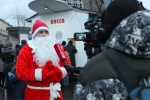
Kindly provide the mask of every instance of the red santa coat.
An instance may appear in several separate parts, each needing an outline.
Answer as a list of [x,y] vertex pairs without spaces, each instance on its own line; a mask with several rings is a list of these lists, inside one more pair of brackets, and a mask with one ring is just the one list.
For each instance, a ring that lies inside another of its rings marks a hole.
[[[34,89],[27,87],[26,91],[25,92],[25,100],[63,100],[63,98],[61,90],[58,91],[58,92],[60,96],[60,97],[56,99],[52,99],[51,96],[51,94],[50,89],[44,89],[46,90],[39,89],[44,87],[48,88],[46,87],[51,87],[50,84],[50,83],[45,82],[41,81],[36,81],[35,74],[35,69],[39,68],[39,66],[33,61],[33,57],[32,50],[28,45],[28,44],[24,46],[20,52],[18,58],[17,57],[16,69],[18,78],[22,80],[25,80],[28,86],[30,86],[34,88],[35,87],[39,87],[35,89]],[[49,77],[51,82],[52,83],[58,83],[60,82],[62,78],[62,74],[61,70],[57,67],[53,67],[56,69],[52,70],[51,71],[51,76]],[[54,84],[51,84],[52,85]]]

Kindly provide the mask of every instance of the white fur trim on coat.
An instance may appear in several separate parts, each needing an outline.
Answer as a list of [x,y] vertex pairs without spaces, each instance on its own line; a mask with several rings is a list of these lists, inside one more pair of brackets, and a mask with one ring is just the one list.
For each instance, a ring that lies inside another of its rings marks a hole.
[[62,72],[62,78],[64,78],[67,74],[67,72],[65,68],[63,67],[59,67],[59,68]]
[[62,90],[61,89],[61,87],[60,83],[57,83],[53,84],[55,83],[50,83],[50,87],[39,87],[27,85],[28,88],[38,90],[50,90],[49,94],[50,92],[50,99],[48,100],[54,100],[61,97],[60,96],[60,95],[58,91]]
[[36,70],[35,68],[35,77],[36,81],[42,81],[42,69],[41,68],[37,68]]

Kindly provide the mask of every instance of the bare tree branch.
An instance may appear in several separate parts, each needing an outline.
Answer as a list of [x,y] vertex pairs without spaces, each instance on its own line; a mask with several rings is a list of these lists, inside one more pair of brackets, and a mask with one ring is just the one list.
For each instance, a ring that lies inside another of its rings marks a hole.
[[15,20],[16,20],[18,28],[20,26],[21,26],[25,27],[27,22],[25,21],[26,17],[26,15],[25,14],[21,14],[17,7],[16,8],[16,13],[15,14],[11,14],[12,18]]

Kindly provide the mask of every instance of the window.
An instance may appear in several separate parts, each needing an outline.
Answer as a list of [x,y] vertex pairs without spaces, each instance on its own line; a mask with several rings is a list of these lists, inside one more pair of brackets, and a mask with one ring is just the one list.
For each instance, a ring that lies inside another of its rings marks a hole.
[[67,4],[73,7],[82,8],[83,8],[83,7],[82,3],[83,5],[82,0],[61,0],[59,1],[63,1]]

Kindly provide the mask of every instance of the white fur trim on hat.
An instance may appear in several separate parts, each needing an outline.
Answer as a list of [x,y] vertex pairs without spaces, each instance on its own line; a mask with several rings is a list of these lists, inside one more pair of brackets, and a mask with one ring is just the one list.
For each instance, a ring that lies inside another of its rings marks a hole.
[[49,29],[47,27],[41,26],[42,27],[38,27],[32,34],[32,38],[36,37],[35,36],[38,32],[38,31],[43,29],[48,31],[49,34]]
[[42,81],[42,69],[41,68],[37,68],[36,70],[35,68],[35,77],[36,81]]
[[63,67],[59,67],[59,68],[62,72],[62,78],[64,78],[67,74],[67,72],[65,68]]

